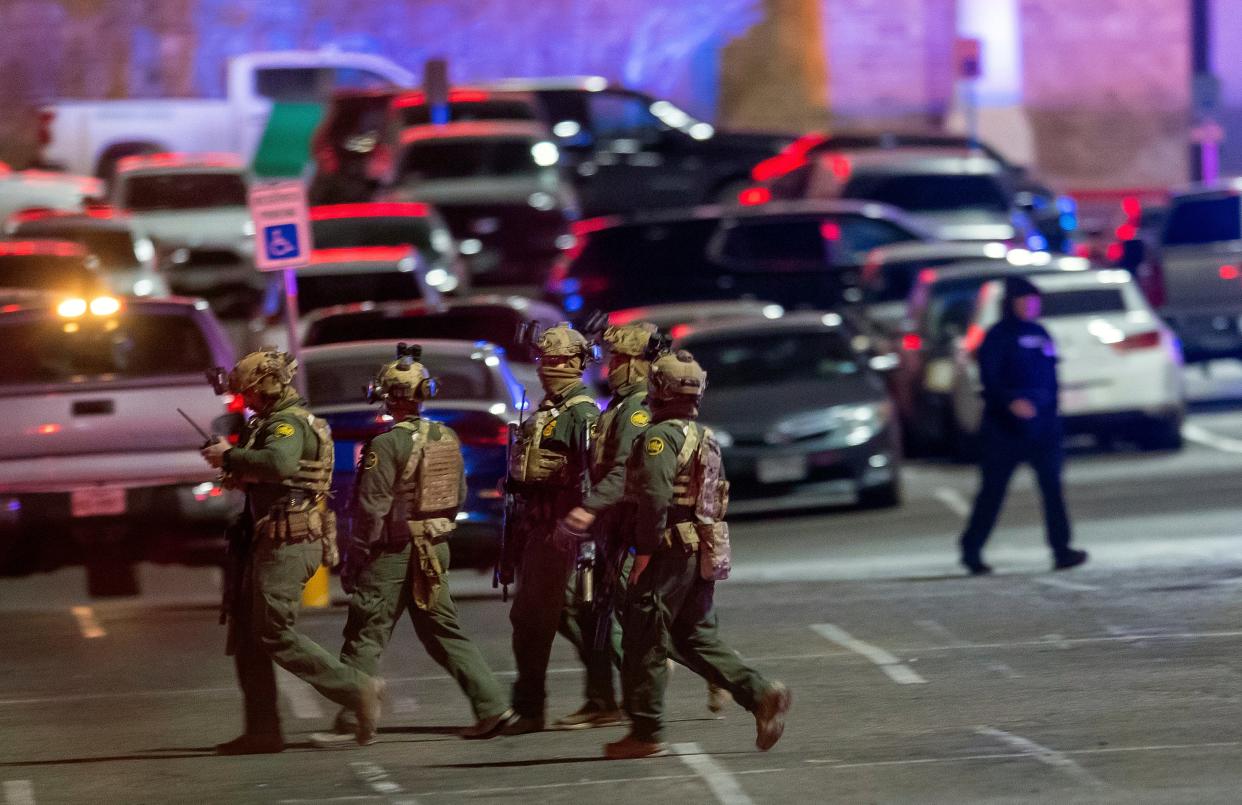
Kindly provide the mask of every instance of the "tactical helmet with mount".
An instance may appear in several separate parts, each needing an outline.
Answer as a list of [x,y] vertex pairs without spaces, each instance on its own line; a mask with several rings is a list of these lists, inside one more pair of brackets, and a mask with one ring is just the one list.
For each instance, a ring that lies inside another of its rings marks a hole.
[[298,361],[290,354],[271,347],[264,347],[259,350],[245,355],[226,376],[222,367],[215,367],[206,373],[217,393],[229,392],[235,394],[257,393],[268,396],[278,396],[292,384]]
[[374,379],[366,388],[366,400],[370,403],[385,402],[394,400],[421,402],[435,396],[438,390],[437,384],[421,361],[422,349],[421,345],[408,345],[403,342],[397,345],[397,360],[382,365]]
[[653,362],[648,382],[649,386],[649,397],[655,400],[675,400],[681,398],[700,399],[706,388],[706,373],[689,352],[684,349],[661,356]]

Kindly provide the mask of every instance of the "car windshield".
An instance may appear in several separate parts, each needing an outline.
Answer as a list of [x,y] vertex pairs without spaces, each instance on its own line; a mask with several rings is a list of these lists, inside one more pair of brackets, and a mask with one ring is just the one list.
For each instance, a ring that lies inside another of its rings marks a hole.
[[[537,120],[536,111],[531,103],[512,99],[492,99],[487,101],[453,102],[448,104],[448,122],[491,120]],[[431,107],[425,104],[402,107],[400,114],[402,126],[426,125],[431,123]]]
[[[364,405],[364,392],[368,383],[374,379],[376,368],[385,360],[392,360],[386,356],[368,356],[312,361],[308,363],[308,399],[313,406],[352,404]],[[448,400],[489,401],[496,399],[497,388],[490,370],[481,359],[473,359],[467,356],[428,356],[427,361],[433,368],[438,387],[435,400],[438,404]]]
[[1122,291],[1118,286],[1108,288],[1097,288],[1066,290],[1043,293],[1041,318],[1052,318],[1123,312],[1127,309]]
[[334,248],[375,247],[411,245],[420,251],[435,253],[431,224],[427,218],[412,216],[395,216],[391,217],[368,217],[331,219],[312,222],[312,234],[315,247],[321,249]]
[[683,346],[692,352],[707,374],[710,389],[758,386],[812,380],[830,380],[837,377],[856,374],[861,371],[857,355],[852,348],[847,334],[826,328],[822,331],[806,332],[752,333],[728,337],[688,339]]
[[515,350],[518,326],[523,319],[521,312],[505,307],[478,306],[463,308],[453,308],[440,312],[388,316],[373,312],[352,313],[324,317],[312,325],[305,340],[307,344],[325,344],[359,340],[414,340],[426,338],[477,341],[487,341],[502,347],[510,354],[510,359],[521,360],[526,353],[522,350]]
[[954,174],[896,175],[878,173],[858,175],[848,182],[843,193],[844,197],[866,199],[887,203],[906,210],[917,212],[930,212],[956,210],[976,210],[992,212],[1007,212],[1009,204],[999,183],[991,176]]
[[138,211],[174,209],[194,209],[235,206],[245,206],[247,202],[246,184],[240,173],[216,172],[199,173],[177,172],[162,174],[127,176],[124,181],[124,204],[129,209]]
[[97,277],[84,263],[82,257],[67,257],[36,255],[2,255],[0,259],[0,287],[39,290],[51,290],[80,293],[88,293],[96,288],[98,281]]
[[336,305],[370,301],[374,302],[416,300],[421,299],[421,292],[414,273],[394,271],[379,272],[344,272],[340,274],[301,275],[297,278],[299,307],[302,312]]
[[99,260],[100,267],[105,270],[131,269],[141,264],[135,253],[133,238],[128,231],[111,231],[87,228],[73,230],[64,230],[57,232],[55,236],[81,244]]
[[430,140],[413,143],[404,150],[399,173],[400,181],[427,181],[431,180],[513,176],[536,173],[538,169],[531,152],[532,143],[526,139],[480,139],[476,140]]
[[137,379],[200,373],[214,364],[211,352],[201,330],[190,315],[182,313],[143,313],[122,313],[119,317],[103,320],[86,319],[74,322],[76,328],[60,318],[20,319],[16,317],[0,318],[0,340],[5,346],[0,355],[0,385],[67,383]]
[[[905,300],[911,292],[919,272],[924,269],[946,266],[964,259],[959,257],[940,257],[888,262],[883,263],[876,274],[868,278],[867,289],[867,302],[888,302]],[[979,258],[969,258],[975,261]]]
[[1181,200],[1173,206],[1164,229],[1163,242],[1167,245],[1189,245],[1242,240],[1242,200],[1238,195],[1214,198],[1198,198]]

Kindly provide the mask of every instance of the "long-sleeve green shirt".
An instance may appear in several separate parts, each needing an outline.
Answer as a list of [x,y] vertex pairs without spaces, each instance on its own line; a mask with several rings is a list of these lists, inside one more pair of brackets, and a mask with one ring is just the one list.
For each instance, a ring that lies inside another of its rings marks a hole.
[[625,494],[626,465],[635,442],[647,429],[651,422],[651,414],[645,403],[647,389],[645,381],[622,387],[615,393],[596,424],[597,440],[591,472],[593,485],[591,493],[583,504],[584,508],[596,514],[617,504]]
[[308,419],[310,415],[305,408],[305,402],[290,390],[269,414],[252,418],[248,424],[243,447],[234,447],[225,453],[223,463],[224,471],[243,486],[249,497],[251,512],[257,517],[265,516],[271,506],[286,496],[290,491],[281,483],[298,473],[300,459],[315,460],[318,455],[318,441]]
[[659,548],[663,531],[668,527],[668,516],[674,494],[673,490],[677,471],[677,456],[687,440],[679,421],[664,420],[651,425],[635,445],[628,461],[626,483],[627,495],[636,501],[634,544],[638,555],[652,554]]
[[[404,523],[395,521],[393,516],[400,480],[413,451],[413,432],[405,428],[394,427],[385,433],[375,436],[364,446],[356,476],[352,512],[352,540],[367,547],[374,546],[386,539],[406,540],[410,535]],[[456,435],[448,426],[434,422],[428,433],[428,439],[434,441]],[[459,499],[464,500],[466,495],[466,477],[463,469],[459,483]],[[420,423],[420,416],[409,416],[402,421],[417,428]]]

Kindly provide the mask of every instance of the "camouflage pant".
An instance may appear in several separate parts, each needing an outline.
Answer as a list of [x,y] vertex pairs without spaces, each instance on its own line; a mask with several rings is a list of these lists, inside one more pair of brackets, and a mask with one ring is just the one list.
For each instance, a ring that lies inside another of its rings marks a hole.
[[672,654],[681,663],[710,682],[730,692],[737,703],[751,711],[770,683],[723,643],[717,634],[717,619],[713,602],[715,584],[699,577],[698,553],[686,554],[678,550],[667,550],[654,555],[638,580],[628,590],[622,619],[622,683],[626,710],[631,717],[633,734],[645,740],[663,740],[664,695],[669,673],[667,660]]
[[[412,546],[408,544],[401,550],[387,550],[374,559],[359,575],[356,589],[351,598],[340,659],[347,665],[370,675],[378,673],[381,656],[402,613],[408,612],[416,634],[429,656],[453,677],[470,702],[476,719],[488,718],[504,712],[508,706],[502,690],[482,655],[463,630],[447,586],[441,588],[428,609],[420,609],[412,601],[411,560]],[[448,543],[442,543],[434,547],[440,564],[447,570],[450,558]]]
[[345,664],[295,628],[303,587],[320,566],[323,546],[317,541],[282,545],[269,539],[257,539],[253,546],[232,611],[235,642],[234,658],[245,707],[246,730],[247,734],[279,734],[281,730],[273,662],[311,685],[325,697],[347,708],[356,708],[366,675]]

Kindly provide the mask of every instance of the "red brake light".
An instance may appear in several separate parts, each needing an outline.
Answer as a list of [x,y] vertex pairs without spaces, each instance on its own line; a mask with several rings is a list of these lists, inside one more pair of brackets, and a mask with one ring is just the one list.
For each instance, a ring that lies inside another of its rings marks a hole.
[[492,94],[484,90],[472,89],[457,89],[449,91],[448,98],[449,102],[458,102],[467,103],[488,101]]
[[811,133],[800,137],[778,154],[758,163],[752,168],[751,177],[759,183],[789,173],[805,164],[807,155],[810,150],[824,141],[825,137],[820,133]]
[[1149,331],[1128,336],[1120,342],[1111,345],[1116,351],[1121,352],[1143,349],[1150,349],[1159,347],[1161,340],[1159,331]]
[[1117,263],[1121,261],[1124,255],[1124,245],[1118,241],[1113,241],[1108,244],[1105,255],[1108,262],[1113,263]]
[[916,333],[907,333],[902,336],[901,342],[903,350],[913,352],[920,351],[924,345],[921,336]]
[[87,251],[79,244],[66,241],[52,241],[22,241],[0,242],[0,256],[33,256],[86,257]]
[[690,325],[682,323],[673,326],[670,330],[670,337],[674,339],[674,340],[679,339],[689,333],[690,329]]
[[843,156],[833,156],[830,160],[830,168],[834,176],[838,181],[843,182],[849,178],[852,172],[852,165],[849,159]]
[[968,328],[962,342],[962,348],[969,354],[976,352],[981,345],[986,335],[985,331],[979,324],[971,324]]
[[823,221],[820,226],[821,237],[825,240],[832,241],[839,241],[841,238],[841,229],[838,223],[831,221]]
[[459,423],[454,423],[454,429],[464,445],[479,447],[498,446],[505,446],[508,442],[508,427],[506,423],[494,418],[490,418],[486,423],[473,423],[466,421]]
[[1137,196],[1127,196],[1122,199],[1121,205],[1124,214],[1129,221],[1134,221],[1138,220],[1141,214],[1141,202]]
[[312,221],[376,217],[426,217],[429,213],[428,205],[415,202],[378,202],[374,203],[360,203],[313,206],[309,212]]
[[619,216],[600,216],[576,221],[571,223],[570,228],[571,234],[578,238],[581,238],[601,230],[612,227],[620,222]]
[[739,194],[738,199],[738,203],[743,206],[757,206],[765,204],[771,201],[772,195],[770,190],[765,187],[752,187],[742,190]]
[[1221,265],[1218,272],[1221,279],[1227,281],[1237,280],[1242,274],[1239,270],[1238,266],[1230,264],[1224,264],[1226,265]]
[[311,252],[309,261],[311,265],[319,265],[337,263],[364,262],[389,262],[394,263],[411,256],[413,250],[407,246],[362,247],[317,249]]
[[1137,238],[1137,227],[1131,223],[1126,223],[1116,227],[1115,235],[1119,241],[1128,241]]

